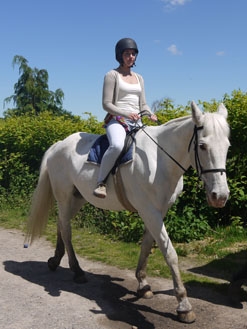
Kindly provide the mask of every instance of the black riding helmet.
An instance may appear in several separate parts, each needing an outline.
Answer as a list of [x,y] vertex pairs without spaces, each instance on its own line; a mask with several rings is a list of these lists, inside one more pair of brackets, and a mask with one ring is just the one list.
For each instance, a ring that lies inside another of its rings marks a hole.
[[125,50],[128,49],[134,49],[137,55],[139,53],[138,48],[136,43],[133,39],[129,38],[122,38],[124,39],[119,40],[116,45],[115,48],[115,56],[117,61],[121,64],[123,63],[122,55]]

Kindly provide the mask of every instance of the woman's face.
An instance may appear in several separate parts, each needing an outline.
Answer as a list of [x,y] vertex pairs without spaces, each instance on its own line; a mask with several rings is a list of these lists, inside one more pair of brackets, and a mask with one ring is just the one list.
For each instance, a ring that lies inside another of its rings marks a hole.
[[125,49],[122,56],[123,60],[123,65],[128,67],[132,67],[134,65],[136,58],[136,53],[134,49]]

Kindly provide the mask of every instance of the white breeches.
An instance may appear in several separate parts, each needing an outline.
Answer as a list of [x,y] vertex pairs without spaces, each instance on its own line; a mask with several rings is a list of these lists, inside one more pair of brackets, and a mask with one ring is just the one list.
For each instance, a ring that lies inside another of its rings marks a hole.
[[109,142],[109,146],[104,155],[101,162],[98,179],[98,183],[103,182],[106,177],[107,177],[114,165],[121,152],[123,149],[125,141],[126,136],[126,132],[123,126],[115,120],[114,119],[109,122],[109,123],[106,128],[106,132]]

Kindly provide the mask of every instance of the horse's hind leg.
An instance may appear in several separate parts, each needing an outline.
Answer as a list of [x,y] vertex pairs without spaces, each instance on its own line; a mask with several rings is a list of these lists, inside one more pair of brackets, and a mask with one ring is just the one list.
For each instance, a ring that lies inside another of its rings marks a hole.
[[137,291],[137,293],[139,297],[148,298],[152,298],[153,296],[150,285],[147,283],[146,276],[146,268],[148,260],[154,241],[153,237],[152,236],[148,230],[146,229],[144,233],[142,242],[141,246],[141,250],[136,271],[136,277],[139,283]]
[[58,266],[64,254],[66,249],[68,256],[70,269],[74,272],[74,281],[78,283],[82,283],[86,282],[85,273],[80,267],[74,251],[72,243],[72,239],[71,226],[70,221],[73,217],[85,203],[85,201],[83,198],[79,198],[72,193],[68,197],[66,201],[58,201],[58,214],[57,237],[57,241],[55,253],[53,257],[48,260],[48,265],[50,269],[55,270]]
[[64,256],[65,252],[65,248],[64,243],[62,238],[61,233],[59,226],[59,222],[57,225],[57,241],[56,246],[55,253],[53,257],[49,258],[48,262],[48,266],[50,270],[55,271],[59,265],[63,256]]

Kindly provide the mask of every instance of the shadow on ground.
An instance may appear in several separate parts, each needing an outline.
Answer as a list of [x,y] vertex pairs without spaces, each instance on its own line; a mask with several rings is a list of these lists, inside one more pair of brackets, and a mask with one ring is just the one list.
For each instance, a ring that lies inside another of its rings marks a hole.
[[[242,287],[247,285],[247,251],[243,250],[238,252],[230,254],[220,259],[216,259],[202,266],[194,267],[187,269],[187,271],[196,274],[219,280],[221,281],[216,282],[211,282],[199,283],[194,280],[187,282],[188,286],[197,286],[200,290],[203,286],[209,288],[210,288],[221,293],[225,301],[225,305],[234,307],[239,308],[243,308],[241,303],[247,301],[247,291]],[[236,283],[236,287],[232,288],[231,282],[234,281],[235,283],[235,279],[239,281]],[[208,300],[212,303],[214,303],[214,300]],[[194,297],[199,298],[201,297],[193,295]],[[241,276],[241,280],[239,280],[239,276]]]
[[[42,286],[47,293],[52,296],[57,297],[64,291],[77,294],[84,298],[95,301],[102,311],[90,310],[93,313],[101,313],[107,316],[109,320],[118,321],[128,323],[132,326],[141,327],[143,329],[155,329],[154,325],[141,313],[143,312],[171,319],[177,321],[176,315],[172,313],[159,311],[145,304],[145,299],[143,303],[136,297],[136,292],[128,289],[124,286],[125,280],[121,278],[108,275],[97,274],[93,274],[89,272],[85,272],[88,282],[84,284],[77,284],[72,281],[72,272],[67,268],[59,267],[56,272],[49,271],[46,262],[32,261],[19,262],[13,261],[4,261],[5,270],[26,280],[35,284]],[[156,295],[160,294],[173,295],[171,290],[166,291],[155,291]]]
[[238,252],[230,254],[220,259],[215,259],[212,261],[202,266],[190,268],[187,270],[190,272],[203,275],[205,276],[223,280],[230,282],[233,276],[244,266],[247,261],[247,250],[243,250]]

